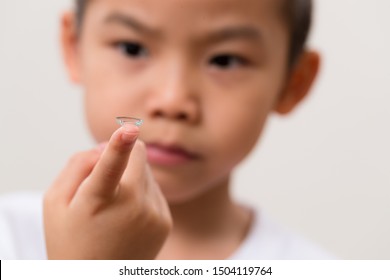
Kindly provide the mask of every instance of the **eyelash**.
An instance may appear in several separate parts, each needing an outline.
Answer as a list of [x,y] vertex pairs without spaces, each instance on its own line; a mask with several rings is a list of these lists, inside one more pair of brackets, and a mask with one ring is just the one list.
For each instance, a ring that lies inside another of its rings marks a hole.
[[131,58],[136,59],[147,56],[148,55],[148,51],[142,44],[135,42],[119,42],[114,45],[121,51],[121,53],[127,57]]
[[[209,64],[220,69],[228,70],[248,65],[248,61],[244,58],[240,56],[231,54],[219,54],[221,55],[216,55],[209,60]],[[138,59],[147,56],[149,53],[147,49],[141,44],[136,42],[130,42],[122,41],[124,42],[119,42],[114,45],[120,50],[122,54],[129,58]]]
[[212,65],[221,69],[223,69],[227,70],[248,65],[248,61],[244,58],[240,56],[231,54],[223,54],[219,55],[216,55],[208,62]]

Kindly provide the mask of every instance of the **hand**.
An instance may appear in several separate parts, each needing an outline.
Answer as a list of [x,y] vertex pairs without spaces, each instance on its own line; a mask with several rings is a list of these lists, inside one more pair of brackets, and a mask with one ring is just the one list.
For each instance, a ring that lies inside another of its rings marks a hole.
[[134,126],[124,126],[117,130],[112,136],[104,151],[97,149],[79,153],[72,158],[51,187],[46,193],[44,201],[44,221],[48,259],[154,259],[157,255],[167,237],[172,224],[172,220],[166,201],[153,177],[147,164],[145,146],[141,141],[137,140],[138,128]]

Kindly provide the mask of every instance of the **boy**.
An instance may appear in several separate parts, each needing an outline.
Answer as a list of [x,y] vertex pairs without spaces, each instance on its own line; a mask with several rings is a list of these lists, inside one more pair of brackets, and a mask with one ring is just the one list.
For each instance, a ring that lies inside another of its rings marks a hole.
[[[235,203],[229,194],[229,179],[234,168],[254,147],[270,112],[288,113],[305,97],[316,76],[319,65],[318,55],[305,49],[304,45],[310,24],[311,2],[307,0],[110,0],[79,0],[77,4],[77,13],[65,13],[62,19],[62,46],[68,72],[72,80],[84,87],[86,116],[92,135],[100,144],[98,148],[75,154],[44,196],[44,232],[41,226],[39,197],[15,198],[11,206],[3,206],[5,218],[0,220],[5,237],[1,242],[0,252],[9,252],[4,258],[95,259],[271,259],[328,258],[327,254],[308,243],[276,226],[261,213]],[[129,124],[117,129],[114,118],[118,116],[135,116],[144,120],[144,124],[140,129]],[[17,202],[32,208],[23,210],[17,209]],[[30,230],[27,235],[23,229],[28,226]]]

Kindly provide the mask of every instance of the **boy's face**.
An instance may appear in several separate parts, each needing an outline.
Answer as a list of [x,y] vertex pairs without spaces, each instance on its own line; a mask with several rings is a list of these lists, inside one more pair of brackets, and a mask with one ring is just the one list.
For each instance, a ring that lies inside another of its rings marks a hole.
[[288,32],[279,9],[280,1],[268,0],[89,0],[80,36],[75,41],[74,53],[67,58],[71,76],[84,87],[86,115],[92,133],[97,141],[106,141],[117,127],[115,116],[132,116],[144,119],[140,137],[147,145],[148,157],[154,174],[168,200],[172,202],[188,200],[216,185],[225,184],[232,169],[246,156],[256,143],[269,113],[274,109],[285,86],[288,50]]

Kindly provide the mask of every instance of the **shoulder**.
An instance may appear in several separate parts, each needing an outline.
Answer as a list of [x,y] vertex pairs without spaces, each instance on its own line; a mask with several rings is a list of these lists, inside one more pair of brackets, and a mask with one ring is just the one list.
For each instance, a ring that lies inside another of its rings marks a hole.
[[0,234],[2,238],[0,240],[0,259],[46,259],[42,212],[43,194],[36,192],[20,192],[18,193],[8,194],[0,196]]
[[296,233],[287,229],[270,219],[267,215],[262,212],[254,212],[253,223],[251,229],[241,247],[232,257],[234,259],[257,259],[280,260],[322,260],[335,259],[336,257],[319,246]]

